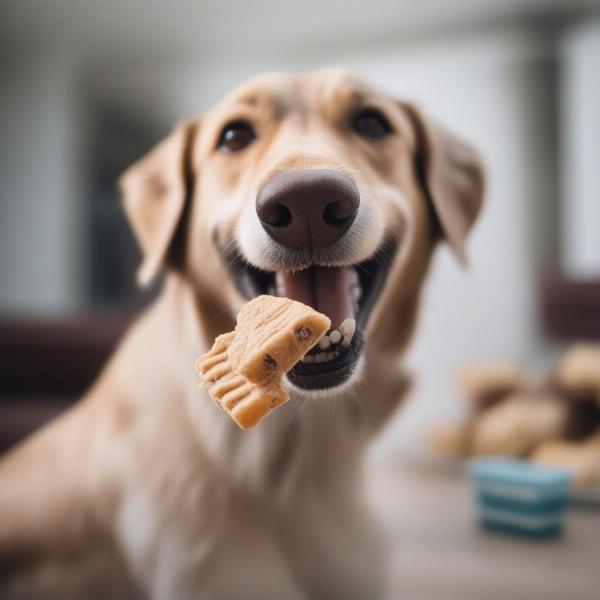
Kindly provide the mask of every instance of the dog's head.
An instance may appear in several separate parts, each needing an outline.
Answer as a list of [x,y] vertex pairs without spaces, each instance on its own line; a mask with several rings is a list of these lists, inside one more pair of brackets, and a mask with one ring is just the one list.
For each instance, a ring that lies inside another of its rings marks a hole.
[[233,92],[200,119],[182,125],[146,157],[127,170],[121,181],[127,213],[145,255],[138,277],[143,284],[151,280],[164,264],[185,274],[205,305],[235,314],[243,301],[261,293],[282,295],[309,304],[330,317],[333,329],[287,376],[298,389],[331,389],[351,381],[364,347],[381,351],[398,351],[406,342],[412,330],[420,287],[436,240],[445,238],[460,261],[465,261],[464,240],[479,212],[483,191],[483,173],[478,157],[470,146],[427,118],[415,106],[389,98],[352,75],[338,70],[325,70],[306,76],[269,75],[256,78]]

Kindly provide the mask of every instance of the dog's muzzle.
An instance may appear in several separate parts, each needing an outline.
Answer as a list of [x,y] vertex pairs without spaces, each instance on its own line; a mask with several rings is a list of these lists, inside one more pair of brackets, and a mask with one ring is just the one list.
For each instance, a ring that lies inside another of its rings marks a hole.
[[256,212],[262,226],[273,239],[283,246],[296,249],[300,248],[307,249],[324,248],[337,242],[351,226],[355,219],[360,205],[360,195],[356,185],[346,176],[331,169],[285,171],[271,177],[259,190],[256,201]]
[[242,252],[233,244],[224,258],[242,295],[247,299],[263,294],[285,297],[308,305],[331,318],[331,328],[315,346],[287,373],[287,380],[297,388],[316,390],[338,387],[350,381],[358,366],[363,344],[363,333],[370,313],[384,284],[388,266],[394,254],[395,246],[373,232],[367,203],[361,204],[361,196],[356,184],[342,172],[325,169],[283,171],[269,178],[258,191],[255,204],[255,214],[245,220],[240,235]]

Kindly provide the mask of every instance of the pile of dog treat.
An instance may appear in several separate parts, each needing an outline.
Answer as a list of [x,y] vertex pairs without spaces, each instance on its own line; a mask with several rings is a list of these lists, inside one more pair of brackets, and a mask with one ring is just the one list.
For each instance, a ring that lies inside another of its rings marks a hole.
[[459,376],[460,389],[468,404],[467,418],[459,424],[439,424],[430,434],[430,449],[436,456],[456,458],[496,455],[526,458],[538,464],[572,468],[575,488],[588,488],[600,486],[600,345],[579,344],[570,348],[553,371],[541,378],[529,375],[514,364],[491,364],[468,367]]

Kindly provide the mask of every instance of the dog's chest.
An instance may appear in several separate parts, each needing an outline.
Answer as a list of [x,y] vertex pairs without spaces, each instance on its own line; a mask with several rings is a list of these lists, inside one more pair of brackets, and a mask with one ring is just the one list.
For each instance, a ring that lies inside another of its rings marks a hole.
[[[131,564],[142,581],[162,581],[161,585],[179,585],[181,581],[192,580],[210,564],[240,560],[240,555],[251,551],[254,561],[265,561],[265,569],[275,564],[301,578],[312,576],[332,561],[331,554],[350,553],[348,541],[352,540],[351,548],[365,547],[364,516],[360,508],[358,467],[361,448],[341,414],[319,414],[309,407],[290,404],[273,417],[262,430],[243,432],[230,423],[227,416],[214,407],[209,399],[199,398],[195,387],[191,422],[187,428],[177,427],[178,436],[158,442],[150,430],[145,433],[148,445],[144,468],[135,470],[145,475],[130,483],[118,521],[119,533]],[[173,562],[179,566],[173,582],[165,583],[163,578],[171,578],[169,567]],[[164,431],[164,423],[158,419],[155,427]]]

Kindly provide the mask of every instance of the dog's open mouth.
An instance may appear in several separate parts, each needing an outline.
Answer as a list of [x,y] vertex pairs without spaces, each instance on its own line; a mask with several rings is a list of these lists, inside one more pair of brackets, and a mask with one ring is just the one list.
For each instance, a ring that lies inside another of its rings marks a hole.
[[352,265],[337,267],[312,266],[299,271],[287,271],[267,272],[250,265],[236,252],[227,257],[227,262],[238,290],[248,300],[262,294],[284,297],[302,302],[327,315],[331,321],[331,329],[292,369],[287,375],[289,381],[298,387],[306,389],[324,389],[341,385],[350,377],[356,366],[363,346],[363,332],[370,314],[384,285],[389,266],[395,251],[395,243],[385,243],[369,260]]

